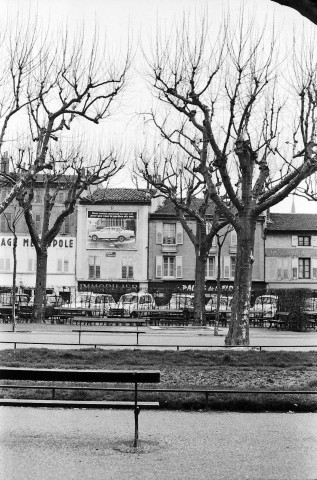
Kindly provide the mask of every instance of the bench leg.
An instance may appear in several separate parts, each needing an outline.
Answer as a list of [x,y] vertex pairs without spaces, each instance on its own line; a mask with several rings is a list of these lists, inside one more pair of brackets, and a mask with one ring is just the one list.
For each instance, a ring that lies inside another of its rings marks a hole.
[[135,425],[134,443],[134,447],[137,447],[138,443],[138,433],[139,429],[138,424],[138,419],[140,411],[140,408],[138,407],[136,407],[134,411]]
[[140,408],[138,406],[138,386],[137,382],[135,382],[134,401],[134,417],[135,423],[134,442],[134,447],[137,447],[138,443],[138,429],[139,431],[138,422],[138,417],[140,412]]

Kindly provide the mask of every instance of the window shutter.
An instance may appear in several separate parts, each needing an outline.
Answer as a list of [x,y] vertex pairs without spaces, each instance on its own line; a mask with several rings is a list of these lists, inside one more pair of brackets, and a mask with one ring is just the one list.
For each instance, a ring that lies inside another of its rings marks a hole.
[[317,236],[312,236],[311,239],[311,244],[313,247],[317,247]]
[[122,278],[125,279],[127,278],[127,266],[123,265],[122,266]]
[[292,273],[292,277],[293,279],[297,279],[298,277],[298,258],[296,257],[292,257],[291,260]]
[[68,259],[64,259],[64,272],[68,272],[69,270],[69,263]]
[[176,224],[176,243],[179,244],[183,244],[183,229],[182,225],[178,222]]
[[69,234],[70,232],[70,220],[69,216],[64,219],[64,228],[63,230],[65,234]]
[[228,256],[224,256],[223,261],[223,277],[225,278],[229,278],[230,274],[230,257]]
[[101,275],[101,269],[100,267],[101,261],[100,257],[95,257],[95,274],[96,278],[98,278],[99,279]]
[[128,278],[133,278],[133,266],[129,266],[128,269]]
[[62,272],[62,259],[58,259],[57,262],[57,270],[58,272]]
[[163,242],[163,223],[161,222],[157,222],[156,225],[156,244],[162,244]]
[[163,260],[162,256],[156,256],[156,277],[158,278],[162,278],[162,266]]
[[236,247],[237,243],[237,234],[235,230],[232,230],[231,233],[230,245],[235,245]]
[[317,258],[313,258],[311,259],[312,265],[312,277],[313,279],[317,279]]
[[182,256],[176,256],[176,278],[182,278]]
[[292,235],[292,246],[298,246],[298,237],[296,235]]
[[4,258],[0,258],[0,270],[3,271],[4,269]]

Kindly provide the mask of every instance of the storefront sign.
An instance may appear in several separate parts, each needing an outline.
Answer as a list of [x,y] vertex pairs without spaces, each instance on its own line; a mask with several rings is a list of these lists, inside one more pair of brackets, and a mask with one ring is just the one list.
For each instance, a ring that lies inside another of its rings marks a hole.
[[107,282],[94,282],[89,281],[85,282],[80,280],[78,283],[78,291],[81,292],[107,293],[111,294],[114,293],[119,293],[123,294],[128,292],[135,291],[135,292],[139,290],[139,283],[134,282],[132,283]]

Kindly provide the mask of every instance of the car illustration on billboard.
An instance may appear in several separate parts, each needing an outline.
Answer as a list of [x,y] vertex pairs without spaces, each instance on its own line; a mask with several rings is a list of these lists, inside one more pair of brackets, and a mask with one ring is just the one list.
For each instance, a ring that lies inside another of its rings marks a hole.
[[87,211],[87,248],[94,249],[129,250],[136,249],[136,212],[118,212],[96,211]]
[[97,241],[101,239],[106,240],[114,240],[122,242],[133,237],[135,237],[135,233],[131,230],[127,230],[122,227],[118,226],[119,227],[105,227],[99,230],[89,232],[89,236],[93,241]]

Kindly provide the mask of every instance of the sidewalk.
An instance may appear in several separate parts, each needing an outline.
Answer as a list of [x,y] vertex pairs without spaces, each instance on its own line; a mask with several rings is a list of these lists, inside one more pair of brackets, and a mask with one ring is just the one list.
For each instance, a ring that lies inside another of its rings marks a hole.
[[140,411],[140,447],[135,451],[132,446],[133,428],[133,413],[128,411],[107,410],[103,411],[39,409],[0,407],[0,480],[86,480],[90,479],[125,480],[203,480],[207,479],[224,480],[275,480],[303,480],[316,479],[317,465],[317,414],[258,414],[205,412],[195,413],[156,411]]

